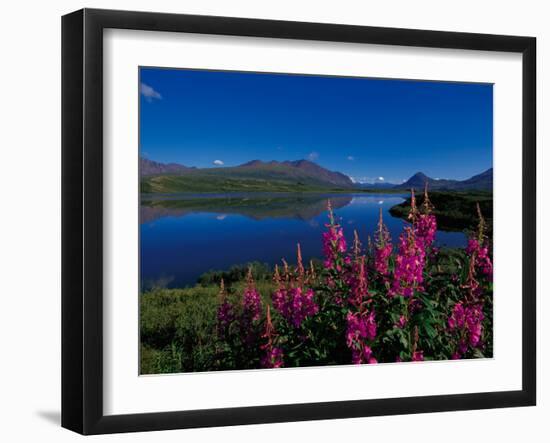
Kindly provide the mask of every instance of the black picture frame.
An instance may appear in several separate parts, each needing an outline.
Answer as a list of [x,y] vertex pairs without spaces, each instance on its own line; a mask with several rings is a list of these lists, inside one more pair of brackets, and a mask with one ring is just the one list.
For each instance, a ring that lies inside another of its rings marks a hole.
[[[524,406],[536,405],[536,120],[536,38],[525,37],[415,30],[221,17],[84,9],[63,16],[62,24],[62,426],[82,434],[95,434],[310,420]],[[103,301],[102,297],[103,241],[102,179],[103,175],[103,30],[109,28],[326,41],[522,53],[523,75],[522,121],[523,187],[523,210],[522,367],[522,389],[515,391],[396,398],[181,411],[106,416],[103,412]]]

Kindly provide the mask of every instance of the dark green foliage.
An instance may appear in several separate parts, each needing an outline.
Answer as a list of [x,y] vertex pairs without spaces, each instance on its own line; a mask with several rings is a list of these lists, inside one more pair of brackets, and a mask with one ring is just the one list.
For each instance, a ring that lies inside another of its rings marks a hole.
[[[488,234],[491,239],[492,235],[493,201],[493,193],[480,191],[460,192],[435,192],[430,192],[429,198],[434,207],[433,213],[437,217],[438,229],[450,231],[475,230],[478,222],[476,204],[479,203],[481,211],[487,222],[488,226]],[[390,210],[391,215],[405,219],[409,216],[411,199],[409,198],[404,202],[392,207]],[[422,206],[424,199],[424,195],[417,195],[417,205]]]
[[200,276],[197,282],[197,284],[204,287],[214,285],[219,286],[222,279],[223,279],[226,285],[230,286],[235,283],[244,281],[250,267],[255,282],[271,282],[272,276],[272,269],[268,264],[257,262],[253,262],[246,265],[235,265],[226,271],[212,270],[205,273]]

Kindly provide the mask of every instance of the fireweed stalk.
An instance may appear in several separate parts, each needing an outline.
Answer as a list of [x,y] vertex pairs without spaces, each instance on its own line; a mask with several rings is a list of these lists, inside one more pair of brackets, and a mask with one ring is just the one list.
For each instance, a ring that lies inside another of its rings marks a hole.
[[283,353],[282,349],[274,345],[274,341],[277,335],[272,322],[269,304],[266,308],[266,314],[265,329],[262,338],[267,341],[261,345],[261,350],[265,353],[261,358],[260,363],[263,368],[278,368],[283,366]]
[[225,338],[228,332],[229,327],[231,323],[235,318],[235,314],[234,309],[232,304],[228,301],[223,279],[222,277],[220,284],[219,299],[220,301],[218,306],[217,317],[217,327],[218,335],[221,339]]
[[453,359],[459,359],[466,355],[470,349],[482,348],[483,344],[481,339],[483,331],[483,321],[485,317],[483,311],[483,301],[480,297],[480,286],[475,277],[475,253],[470,258],[470,262],[468,275],[466,284],[461,287],[466,291],[466,295],[463,300],[455,304],[448,319],[448,329],[455,338],[456,349],[452,356]]
[[424,194],[424,201],[422,205],[422,212],[418,212],[414,206],[415,202],[414,195],[414,190],[412,190],[411,209],[411,214],[410,216],[413,220],[413,228],[416,236],[416,240],[419,244],[419,246],[425,250],[431,247],[435,239],[437,228],[436,218],[432,213],[433,207],[429,199],[428,192],[426,183]]
[[376,272],[383,276],[387,275],[389,271],[389,260],[392,253],[393,245],[392,247],[391,238],[389,232],[383,221],[382,208],[380,208],[378,227],[375,234],[374,261],[374,267]]
[[273,306],[289,324],[296,328],[300,327],[305,319],[314,315],[318,312],[319,308],[314,299],[314,291],[310,288],[304,286],[306,275],[302,261],[301,250],[298,243],[297,252],[297,266],[294,275],[291,275],[288,266],[285,261],[285,274],[284,279],[280,276],[278,267],[276,266],[274,277],[274,281],[276,288],[272,296],[272,300]]
[[454,337],[456,344],[456,349],[451,358],[458,359],[467,356],[470,350],[482,349],[484,345],[482,338],[484,328],[483,323],[485,319],[484,311],[485,307],[484,290],[481,281],[476,278],[477,274],[486,279],[492,280],[492,262],[489,256],[489,249],[485,234],[485,222],[478,203],[477,210],[479,220],[477,232],[474,238],[470,238],[466,251],[469,257],[469,265],[467,279],[462,288],[465,292],[464,298],[455,304],[448,318],[448,329]]
[[400,236],[397,255],[395,259],[395,265],[392,285],[389,292],[389,296],[392,297],[396,295],[400,295],[409,298],[413,296],[415,291],[423,291],[423,286],[424,278],[423,274],[426,260],[426,252],[421,242],[418,242],[413,228],[406,226],[404,231]]
[[433,207],[429,199],[428,193],[426,184],[424,195],[424,200],[421,211],[417,208],[414,189],[411,189],[411,208],[408,218],[413,226],[404,227],[404,231],[400,236],[394,272],[394,278],[392,286],[389,292],[389,296],[400,295],[407,297],[412,297],[415,291],[423,291],[424,274],[428,253],[434,242],[437,229],[436,217],[432,214]]
[[243,307],[243,317],[250,321],[258,321],[260,317],[261,305],[261,298],[259,293],[256,288],[254,280],[252,274],[252,268],[249,268],[247,278],[247,285],[243,295],[242,303]]
[[323,250],[325,257],[324,265],[327,270],[334,270],[338,272],[341,272],[345,263],[345,255],[347,248],[347,246],[343,231],[340,225],[336,223],[330,201],[327,202],[327,207],[329,215],[329,223],[325,225],[328,231],[323,233]]
[[492,279],[493,269],[492,261],[489,255],[489,245],[485,234],[486,224],[480,209],[479,204],[477,204],[477,211],[479,220],[477,234],[475,237],[469,239],[467,248],[466,249],[467,254],[473,257],[475,256],[475,265],[478,271],[484,276]]
[[248,347],[255,341],[255,326],[260,319],[261,305],[261,298],[254,281],[252,274],[252,268],[249,267],[246,287],[243,294],[242,301],[242,310],[240,320],[240,326],[241,336],[244,340],[244,342]]

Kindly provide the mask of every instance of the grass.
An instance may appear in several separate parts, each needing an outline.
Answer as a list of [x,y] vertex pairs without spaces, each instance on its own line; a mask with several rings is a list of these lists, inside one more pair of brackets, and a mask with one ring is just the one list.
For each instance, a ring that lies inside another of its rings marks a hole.
[[140,182],[140,192],[144,194],[197,193],[263,192],[292,193],[331,192],[362,193],[403,193],[403,189],[364,189],[352,187],[341,187],[328,184],[322,181],[313,180],[309,177],[301,176],[283,176],[275,174],[269,174],[264,171],[260,174],[254,170],[248,173],[230,174],[216,174],[214,169],[212,172],[190,172],[183,175],[164,175],[143,177]]
[[[195,287],[178,289],[154,288],[142,293],[140,299],[140,374],[149,374],[206,371],[224,369],[217,360],[216,316],[220,281],[223,277],[230,299],[238,303],[246,284],[247,266],[235,266],[226,271],[211,271],[202,275]],[[270,295],[274,289],[271,269],[266,265],[259,263],[251,263],[252,271],[258,289],[262,295],[264,303],[270,303]]]

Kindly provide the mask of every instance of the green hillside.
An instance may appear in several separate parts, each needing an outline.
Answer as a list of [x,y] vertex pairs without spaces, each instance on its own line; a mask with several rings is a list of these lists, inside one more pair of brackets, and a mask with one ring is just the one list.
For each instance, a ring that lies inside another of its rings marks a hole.
[[233,192],[237,191],[248,192],[291,192],[326,191],[353,188],[353,184],[348,177],[325,169],[306,161],[291,163],[283,163],[275,162],[265,163],[256,161],[251,163],[235,167],[197,169],[188,171],[183,174],[169,174],[150,176],[142,176],[141,183],[141,193],[148,193],[215,192]]

